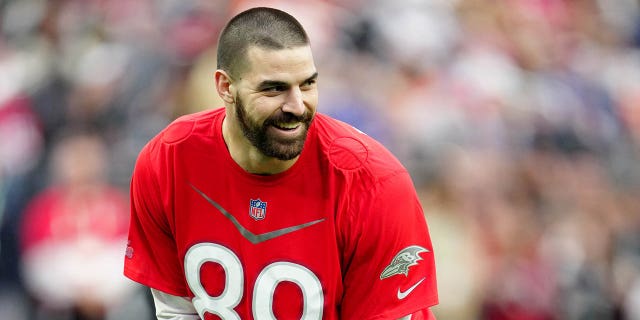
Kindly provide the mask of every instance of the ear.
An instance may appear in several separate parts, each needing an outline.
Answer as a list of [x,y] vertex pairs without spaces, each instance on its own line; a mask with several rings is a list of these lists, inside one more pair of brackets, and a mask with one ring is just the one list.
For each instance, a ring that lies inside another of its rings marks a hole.
[[215,79],[216,87],[218,94],[224,102],[230,104],[234,104],[234,95],[231,90],[232,84],[232,79],[225,71],[218,69],[215,73]]

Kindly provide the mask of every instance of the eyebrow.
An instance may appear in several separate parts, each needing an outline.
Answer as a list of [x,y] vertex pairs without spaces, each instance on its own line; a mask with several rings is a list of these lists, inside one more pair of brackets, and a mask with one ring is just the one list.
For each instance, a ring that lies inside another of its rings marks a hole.
[[313,75],[303,81],[303,83],[306,82],[313,80],[315,80],[318,76],[318,72],[315,72]]
[[[288,87],[291,85],[288,83],[283,81],[275,80],[266,80],[262,82],[257,86],[257,90],[260,91],[269,88],[280,86]],[[318,77],[318,72],[315,72],[314,74],[304,80],[302,83],[305,83],[309,81],[314,80]]]

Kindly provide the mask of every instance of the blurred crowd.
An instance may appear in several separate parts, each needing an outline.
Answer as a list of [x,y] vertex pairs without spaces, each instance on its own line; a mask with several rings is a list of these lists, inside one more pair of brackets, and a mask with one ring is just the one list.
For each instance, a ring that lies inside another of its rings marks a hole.
[[311,1],[187,0],[0,0],[0,319],[152,319],[147,290],[121,277],[128,219],[128,181],[139,149],[160,130],[179,115],[223,106],[213,87],[217,33],[231,15],[254,5],[274,6],[293,13],[309,31],[319,73],[320,111],[348,122],[382,142],[399,157],[412,174],[425,210],[435,248],[441,302],[434,310],[439,319],[535,320],[572,319],[640,319],[640,13],[639,0],[315,0]]

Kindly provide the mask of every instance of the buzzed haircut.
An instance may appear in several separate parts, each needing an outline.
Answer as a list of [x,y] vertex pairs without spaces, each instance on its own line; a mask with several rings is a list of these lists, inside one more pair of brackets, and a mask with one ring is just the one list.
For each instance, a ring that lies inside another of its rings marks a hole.
[[247,52],[250,47],[255,46],[265,49],[285,49],[308,45],[309,39],[302,25],[291,15],[278,9],[263,7],[256,7],[242,12],[231,19],[223,29],[218,40],[217,57],[217,68],[226,71],[232,78],[236,78],[247,68],[246,59]]

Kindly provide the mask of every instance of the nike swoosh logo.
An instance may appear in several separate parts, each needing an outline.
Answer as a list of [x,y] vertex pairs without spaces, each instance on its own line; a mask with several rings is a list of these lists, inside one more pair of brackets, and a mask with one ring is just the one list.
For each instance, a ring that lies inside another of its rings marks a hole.
[[232,215],[216,202],[208,197],[207,195],[191,184],[191,187],[207,201],[215,207],[229,220],[230,220],[243,237],[244,237],[253,244],[257,244],[269,240],[294,232],[313,225],[324,221],[325,218],[308,222],[303,224],[293,226],[284,228],[261,234],[254,234],[241,225],[233,215]]
[[405,291],[403,293],[399,288],[397,294],[397,298],[401,300],[404,299],[418,286],[426,279],[426,278],[427,277],[423,278],[411,287]]

